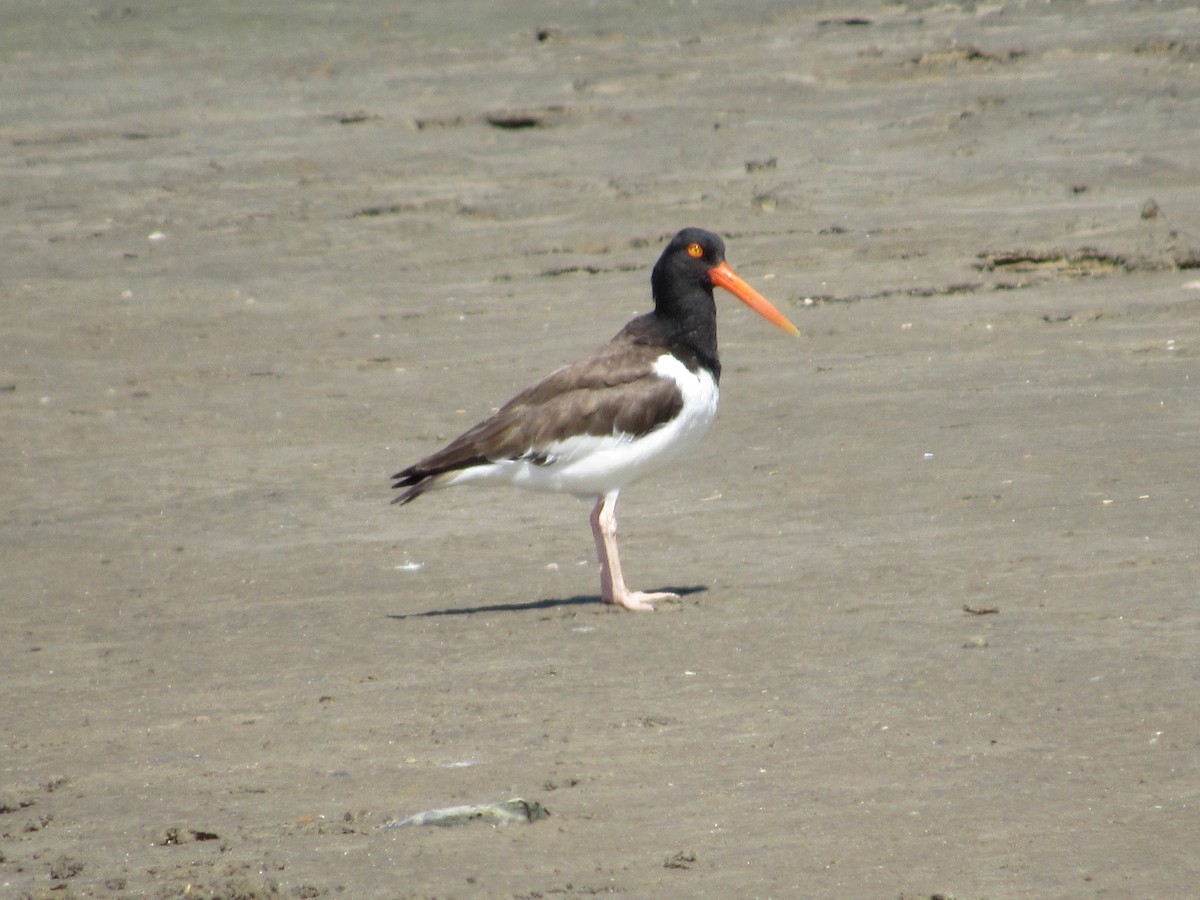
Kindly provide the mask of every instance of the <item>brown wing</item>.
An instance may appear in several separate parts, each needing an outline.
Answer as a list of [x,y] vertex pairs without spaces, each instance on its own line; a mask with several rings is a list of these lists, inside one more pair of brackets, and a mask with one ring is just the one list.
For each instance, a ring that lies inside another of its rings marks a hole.
[[488,462],[534,455],[553,443],[581,433],[598,436],[619,433],[641,436],[670,420],[683,406],[676,384],[653,373],[654,361],[664,353],[662,349],[617,338],[594,356],[558,370],[515,396],[490,418],[480,422],[439,451],[394,475],[394,488],[409,488],[393,502],[406,503],[439,482],[438,476]]

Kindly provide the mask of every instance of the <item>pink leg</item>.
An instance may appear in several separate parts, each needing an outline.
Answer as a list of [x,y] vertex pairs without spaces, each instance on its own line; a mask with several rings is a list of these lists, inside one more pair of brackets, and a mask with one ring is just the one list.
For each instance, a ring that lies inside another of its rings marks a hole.
[[601,598],[603,602],[638,611],[654,611],[649,601],[678,598],[677,594],[666,592],[647,593],[629,590],[624,582],[617,547],[617,526],[615,514],[615,507],[619,491],[614,491],[599,498],[592,512],[590,519],[601,570]]

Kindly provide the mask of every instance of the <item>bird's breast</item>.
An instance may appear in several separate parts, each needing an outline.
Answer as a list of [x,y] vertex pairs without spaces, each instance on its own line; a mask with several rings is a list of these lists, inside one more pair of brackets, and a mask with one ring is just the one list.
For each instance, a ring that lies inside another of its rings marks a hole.
[[716,380],[710,371],[702,367],[692,370],[672,354],[664,354],[655,361],[653,368],[657,376],[674,382],[682,400],[682,406],[677,415],[661,428],[672,432],[671,444],[680,445],[680,451],[688,449],[703,436],[715,419],[719,398],[719,388]]

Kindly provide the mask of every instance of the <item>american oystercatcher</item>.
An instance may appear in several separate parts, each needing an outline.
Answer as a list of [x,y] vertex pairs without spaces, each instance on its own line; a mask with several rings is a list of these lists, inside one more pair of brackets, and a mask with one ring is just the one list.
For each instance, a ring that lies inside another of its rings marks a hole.
[[433,454],[395,474],[393,488],[405,490],[392,502],[406,504],[427,491],[459,484],[511,484],[522,488],[597,497],[590,520],[601,567],[601,601],[633,610],[652,610],[651,601],[674,598],[677,594],[632,592],[625,584],[618,555],[615,508],[620,490],[632,480],[670,463],[697,443],[716,417],[720,371],[713,286],[725,288],[773,324],[795,335],[800,333],[790,321],[727,265],[723,240],[712,232],[690,227],[678,233],[665,248],[651,275],[654,310],[631,321],[596,354],[554,372],[515,396],[498,411]]

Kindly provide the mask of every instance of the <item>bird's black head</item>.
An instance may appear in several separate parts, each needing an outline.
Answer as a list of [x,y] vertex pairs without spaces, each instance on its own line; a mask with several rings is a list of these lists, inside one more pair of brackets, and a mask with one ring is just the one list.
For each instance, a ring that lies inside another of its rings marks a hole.
[[654,291],[654,298],[659,299],[661,293],[671,293],[671,287],[687,289],[698,284],[712,294],[713,282],[709,280],[708,272],[725,261],[725,243],[719,236],[700,228],[685,228],[668,243],[654,267],[654,273],[650,278]]
[[655,266],[652,275],[652,287],[656,305],[661,308],[664,303],[673,308],[675,301],[696,290],[711,297],[713,284],[709,274],[712,269],[720,265],[725,260],[725,248],[723,240],[716,233],[693,227],[681,230],[667,245]]
[[718,286],[730,292],[761,316],[789,333],[800,334],[797,328],[762,295],[733,271],[724,258],[725,246],[719,235],[699,228],[688,228],[679,232],[665,248],[652,273],[652,284],[655,307],[653,317],[659,330],[668,335],[673,344],[691,349],[716,374],[720,372],[716,360],[716,312],[713,289]]

